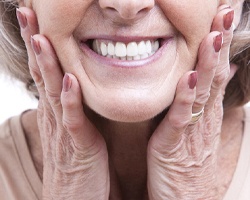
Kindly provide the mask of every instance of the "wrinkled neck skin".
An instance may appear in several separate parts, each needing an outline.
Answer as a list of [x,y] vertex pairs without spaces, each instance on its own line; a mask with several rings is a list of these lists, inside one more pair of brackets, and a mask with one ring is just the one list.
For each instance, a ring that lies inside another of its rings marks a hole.
[[[86,108],[85,113],[98,129],[105,139],[107,145],[109,156],[110,168],[111,184],[110,199],[140,199],[147,200],[147,146],[149,140],[156,127],[163,118],[166,113],[163,113],[153,119],[138,123],[126,123],[111,121],[100,116]],[[226,113],[225,113],[222,127],[221,142],[218,154],[219,161],[218,166],[218,191],[222,199],[232,179],[233,174],[236,167],[241,144],[242,136],[243,125],[242,121],[244,114],[242,108],[236,108]],[[29,149],[36,168],[42,180],[42,171],[43,167],[42,154],[39,132],[36,123],[30,123],[31,121],[35,122],[36,116],[36,110],[23,113],[22,121]]]

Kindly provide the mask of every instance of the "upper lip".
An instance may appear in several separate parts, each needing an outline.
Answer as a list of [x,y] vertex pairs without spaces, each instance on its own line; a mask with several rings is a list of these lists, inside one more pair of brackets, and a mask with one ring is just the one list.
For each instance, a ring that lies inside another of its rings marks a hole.
[[126,43],[133,42],[137,42],[149,40],[156,40],[161,39],[163,40],[168,39],[173,36],[143,36],[144,37],[136,36],[122,36],[112,35],[114,36],[108,35],[101,35],[97,36],[93,36],[86,38],[82,38],[80,41],[85,43],[86,42],[90,40],[96,40],[94,39],[101,40],[106,40],[114,42],[121,42]]

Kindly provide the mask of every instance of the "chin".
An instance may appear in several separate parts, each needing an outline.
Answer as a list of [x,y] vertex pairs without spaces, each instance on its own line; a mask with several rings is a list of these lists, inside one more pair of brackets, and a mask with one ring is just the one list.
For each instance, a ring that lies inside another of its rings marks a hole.
[[117,121],[121,122],[132,123],[141,122],[149,120],[153,118],[164,111],[171,103],[173,99],[167,99],[167,101],[163,101],[155,99],[139,99],[133,98],[131,99],[124,99],[114,100],[102,99],[102,101],[90,101],[93,103],[90,103],[86,102],[89,108],[91,109],[103,117],[113,121]]

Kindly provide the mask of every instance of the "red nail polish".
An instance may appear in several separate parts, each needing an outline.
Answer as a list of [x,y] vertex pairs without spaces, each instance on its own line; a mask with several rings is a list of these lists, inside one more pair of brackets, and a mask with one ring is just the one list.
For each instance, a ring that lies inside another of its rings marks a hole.
[[27,24],[27,20],[25,15],[17,8],[16,11],[16,16],[18,20],[20,27],[24,29],[25,27],[26,29]]
[[66,72],[63,79],[63,90],[64,92],[68,92],[70,89],[72,85],[72,82],[68,74]]
[[31,44],[34,51],[36,55],[39,55],[41,53],[41,49],[39,41],[35,40],[33,36],[31,36]]
[[221,32],[220,34],[214,37],[214,42],[213,43],[214,49],[216,53],[220,51],[222,46],[223,41],[223,37]]
[[231,28],[234,17],[234,10],[231,10],[231,11],[224,15],[223,18],[223,25],[225,30],[229,30]]
[[188,84],[190,89],[194,89],[197,83],[197,81],[198,75],[196,71],[192,72],[189,76]]

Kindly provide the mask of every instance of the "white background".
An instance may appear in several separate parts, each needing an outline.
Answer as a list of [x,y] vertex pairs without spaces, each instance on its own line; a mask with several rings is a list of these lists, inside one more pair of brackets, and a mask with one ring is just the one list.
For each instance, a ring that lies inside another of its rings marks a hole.
[[[21,83],[14,80],[10,78],[3,74],[0,74],[0,124],[11,116],[18,115],[24,111],[24,110],[36,108],[37,106],[37,101],[33,96],[29,95],[25,88]],[[247,105],[250,106],[250,103]]]
[[24,110],[29,109],[36,108],[37,106],[37,100],[26,92],[25,88],[21,83],[14,80],[10,78],[3,74],[0,74],[0,124],[8,118],[15,115],[18,115],[24,111]]

